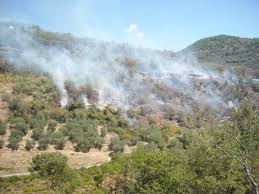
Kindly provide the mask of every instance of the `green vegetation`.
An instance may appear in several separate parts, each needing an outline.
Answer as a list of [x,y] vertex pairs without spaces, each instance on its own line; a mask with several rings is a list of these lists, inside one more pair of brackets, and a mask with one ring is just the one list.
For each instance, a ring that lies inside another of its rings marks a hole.
[[245,38],[241,38],[234,36],[220,35],[217,36],[206,38],[200,40],[191,45],[182,51],[180,52],[187,52],[192,51],[198,58],[199,62],[215,65],[218,69],[223,69],[231,67],[235,67],[238,72],[242,73],[242,71],[247,71],[259,77],[259,55],[258,57],[259,39],[257,38],[251,39]]
[[26,143],[25,148],[28,152],[29,151],[33,148],[35,144],[34,140],[27,140]]
[[6,124],[1,121],[0,122],[0,135],[4,135],[6,132]]
[[110,149],[114,151],[115,154],[123,152],[124,147],[125,143],[126,142],[124,142],[117,137],[112,139],[110,144],[109,147]]
[[0,149],[3,148],[4,144],[4,140],[2,139],[0,139]]
[[39,173],[40,176],[46,179],[50,186],[48,186],[52,189],[60,192],[69,193],[74,190],[76,178],[73,173],[71,169],[67,166],[67,158],[61,154],[57,152],[55,153],[46,153],[38,155],[35,156],[32,160],[32,165],[30,169],[31,172],[35,172]]
[[[32,185],[31,192],[53,192],[58,191],[62,193],[73,193],[71,192],[90,193],[205,193],[255,193],[258,191],[259,173],[258,169],[259,153],[258,146],[259,132],[259,114],[250,104],[244,103],[239,109],[233,110],[231,119],[221,124],[217,125],[198,131],[186,131],[183,135],[177,136],[169,141],[163,148],[153,149],[147,145],[158,145],[152,136],[153,133],[160,138],[155,130],[149,134],[143,135],[143,139],[151,139],[149,144],[141,146],[138,144],[137,150],[130,154],[126,154],[122,153],[124,142],[118,137],[113,139],[110,146],[115,151],[116,155],[110,163],[103,164],[99,167],[94,167],[87,169],[72,170],[66,164],[67,158],[58,153],[46,153],[38,155],[33,158],[31,170],[39,173],[27,177],[14,179],[4,179],[0,187],[4,191],[24,183],[24,189]],[[71,121],[71,127],[79,128],[80,124],[76,126],[76,122]],[[85,121],[88,124],[89,130],[94,123]],[[63,135],[54,133],[53,137],[58,138]]]

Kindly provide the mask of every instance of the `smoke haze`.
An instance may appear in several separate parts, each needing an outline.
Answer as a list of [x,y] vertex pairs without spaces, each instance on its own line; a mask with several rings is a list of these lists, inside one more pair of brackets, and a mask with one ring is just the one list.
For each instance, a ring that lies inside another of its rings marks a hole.
[[52,33],[47,33],[36,26],[13,24],[2,24],[0,37],[2,44],[15,48],[15,52],[4,56],[10,64],[14,64],[17,69],[22,70],[33,70],[50,75],[55,84],[59,90],[61,96],[60,103],[62,107],[66,106],[69,96],[65,88],[65,82],[70,80],[77,88],[84,87],[90,87],[98,93],[98,100],[95,102],[90,102],[89,96],[82,94],[81,97],[86,106],[93,103],[100,107],[110,104],[123,110],[126,110],[137,105],[152,105],[153,109],[158,109],[163,105],[171,104],[176,109],[190,110],[190,107],[185,99],[192,99],[192,102],[202,103],[216,109],[222,107],[234,106],[233,102],[222,98],[224,95],[224,90],[216,88],[217,82],[222,84],[232,82],[225,77],[223,77],[212,71],[204,68],[196,60],[194,55],[188,54],[175,55],[174,53],[137,47],[133,47],[127,44],[118,44],[111,42],[103,42],[90,39],[83,39],[75,38],[68,34],[59,35]]

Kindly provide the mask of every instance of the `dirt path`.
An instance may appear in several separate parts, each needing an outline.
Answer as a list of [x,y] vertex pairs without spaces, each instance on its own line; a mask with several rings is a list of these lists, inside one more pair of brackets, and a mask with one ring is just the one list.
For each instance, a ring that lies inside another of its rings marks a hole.
[[23,173],[16,173],[12,174],[0,175],[0,177],[5,178],[6,178],[14,176],[26,176],[32,174],[29,172],[25,172]]

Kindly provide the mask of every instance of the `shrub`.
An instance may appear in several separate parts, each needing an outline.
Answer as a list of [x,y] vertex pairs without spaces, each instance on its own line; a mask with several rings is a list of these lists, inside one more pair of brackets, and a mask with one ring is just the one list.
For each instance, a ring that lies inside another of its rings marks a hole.
[[33,148],[35,144],[34,140],[27,140],[26,143],[25,148],[28,152],[29,151]]
[[10,101],[9,106],[9,108],[12,112],[13,110],[14,115],[17,116],[21,116],[25,114],[26,114],[27,111],[25,106],[23,102],[21,101],[20,97],[16,97]]
[[53,152],[55,153],[47,153],[39,154],[32,158],[32,165],[30,169],[31,173],[35,171],[47,181],[50,183],[50,187],[55,190],[55,193],[73,193],[74,190],[80,181],[76,175],[75,171],[74,171],[68,167],[67,162],[67,157],[58,152]]
[[16,138],[20,141],[21,140],[23,136],[23,132],[19,130],[13,129],[12,129],[10,137],[12,137]]
[[64,136],[68,136],[69,134],[69,132],[66,126],[61,126],[59,130],[59,132],[63,134]]
[[32,137],[35,141],[39,140],[41,136],[42,136],[44,132],[43,129],[39,128],[34,128],[36,129],[33,129],[32,133]]
[[12,136],[10,136],[9,139],[9,147],[13,150],[17,150],[19,146],[19,144],[18,144],[20,140],[16,137]]
[[13,91],[15,94],[19,94],[22,93],[27,95],[31,95],[32,93],[32,91],[36,90],[33,87],[33,83],[28,79],[20,78],[22,79],[20,79],[15,83],[17,84],[13,87]]
[[4,140],[2,139],[0,139],[0,149],[4,147]]
[[38,141],[39,146],[38,149],[41,150],[46,150],[48,146],[49,142],[49,136],[47,134],[43,134]]
[[101,137],[105,137],[107,133],[108,132],[106,127],[102,127],[101,130]]
[[15,130],[20,131],[21,131],[23,135],[26,135],[28,131],[28,127],[29,127],[25,122],[21,121],[16,123],[15,124]]
[[53,119],[61,123],[64,123],[66,121],[67,115],[67,111],[64,109],[62,109],[58,107],[55,107],[50,109],[48,114],[49,116],[49,118]]
[[77,143],[76,148],[75,146],[76,151],[79,151],[88,152],[90,148],[95,147],[99,144],[100,140],[98,139],[100,139],[97,132],[96,128],[96,124],[94,121],[90,120],[82,120],[80,121],[70,120],[68,124],[67,125],[67,129],[69,133],[69,138],[72,142]]
[[54,153],[47,153],[39,154],[32,158],[32,165],[30,169],[31,172],[35,172],[35,171],[46,180],[50,182],[50,185],[52,189],[56,190],[56,192],[61,193],[72,193],[75,188],[76,184],[78,181],[72,170],[68,167],[67,162],[67,157],[66,157],[60,153],[56,152]]
[[47,153],[39,154],[32,158],[32,165],[30,169],[30,171],[34,171],[38,172],[41,176],[48,176],[57,175],[63,173],[65,168],[67,165],[67,158],[60,153],[58,152],[54,152],[56,153]]
[[129,145],[127,146],[133,146],[137,145],[138,139],[137,137],[132,137],[127,144]]
[[76,109],[81,109],[85,107],[83,100],[80,98],[76,98],[78,99],[70,99],[67,105],[66,104],[66,109],[70,111],[72,111]]
[[112,139],[110,144],[109,147],[110,149],[114,151],[114,153],[124,152],[123,151],[124,147],[125,143],[126,142],[124,142],[117,137]]
[[60,138],[56,140],[55,148],[58,150],[63,150],[63,149],[65,145],[65,138],[63,137],[64,138]]
[[189,171],[187,163],[185,159],[180,155],[170,153],[162,152],[151,152],[147,154],[143,153],[135,153],[133,157],[134,162],[136,162],[138,167],[137,171],[138,171],[134,185],[132,193],[192,193],[190,190],[190,183],[192,180],[192,175]]
[[51,144],[54,144],[56,149],[61,150],[64,148],[65,142],[65,138],[62,132],[55,132],[52,136]]
[[52,120],[49,120],[48,126],[48,130],[52,131],[53,132],[54,132],[56,127],[58,123],[57,121],[50,119]]
[[6,132],[6,124],[1,121],[0,122],[0,135],[4,135]]
[[46,120],[44,119],[36,118],[32,118],[30,122],[30,128],[42,128],[43,129],[44,128],[46,124]]
[[89,138],[85,138],[84,136],[82,137],[77,137],[77,144],[75,148],[76,151],[79,152],[77,151],[87,152],[89,151],[92,146],[93,148],[93,143]]

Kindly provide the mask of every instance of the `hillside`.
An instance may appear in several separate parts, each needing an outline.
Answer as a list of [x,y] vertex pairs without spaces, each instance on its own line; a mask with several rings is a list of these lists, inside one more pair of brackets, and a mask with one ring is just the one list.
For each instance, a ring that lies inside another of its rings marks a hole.
[[252,38],[254,39],[246,38],[242,38],[234,36],[218,35],[219,36],[210,37],[199,40],[186,48],[182,52],[193,52],[198,59],[201,63],[205,63],[215,65],[226,67],[234,67],[238,68],[239,67],[252,69],[255,75],[259,76],[259,38]]
[[[0,23],[0,193],[154,193],[251,193],[257,189],[258,175],[259,94],[252,88],[246,73],[240,80],[234,72],[227,70],[233,67],[242,67],[249,71],[258,65],[258,47],[254,40],[222,36],[202,39],[179,53],[139,48],[135,48],[129,45],[100,41],[88,38],[77,38],[72,35],[46,31],[38,26],[15,23]],[[18,173],[29,176],[12,177]],[[220,65],[225,68],[220,71],[216,70]],[[194,56],[198,55],[198,62]]]

